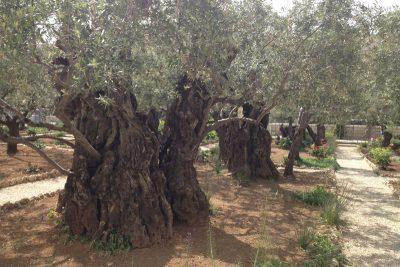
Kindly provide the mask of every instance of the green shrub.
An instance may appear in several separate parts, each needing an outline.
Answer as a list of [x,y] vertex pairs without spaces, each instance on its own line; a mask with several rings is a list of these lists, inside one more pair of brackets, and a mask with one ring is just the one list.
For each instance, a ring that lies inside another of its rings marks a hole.
[[213,130],[208,133],[207,134],[205,138],[205,141],[208,142],[212,141],[216,141],[218,140],[218,136],[216,131],[214,130]]
[[318,146],[313,146],[311,149],[311,154],[316,157],[321,158],[326,158],[329,154],[330,156],[331,152],[328,146],[328,145],[324,144],[326,145]]
[[125,237],[122,235],[118,233],[110,233],[108,236],[106,241],[97,241],[94,243],[94,247],[99,250],[105,251],[114,256],[117,252],[122,251],[126,251],[131,249],[131,245],[127,237]]
[[347,202],[345,198],[338,195],[328,200],[324,205],[323,209],[321,213],[321,217],[324,222],[329,225],[334,225],[338,227],[339,226],[344,224],[345,223],[342,219],[342,215],[345,209]]
[[374,147],[376,148],[372,148],[369,150],[369,154],[375,163],[376,163],[383,169],[384,169],[390,164],[391,160],[392,153],[391,149],[387,148],[386,148]]
[[302,249],[306,250],[315,239],[315,234],[312,228],[307,227],[302,229],[297,233],[298,241],[299,244]]
[[28,127],[26,131],[27,131],[27,134],[31,136],[35,136],[39,134],[43,134],[48,132],[48,129],[47,128],[37,127]]
[[346,265],[348,261],[342,253],[342,249],[340,245],[333,244],[329,237],[319,235],[315,235],[313,241],[308,245],[306,249],[305,249],[311,258],[311,261],[307,262],[304,266],[312,266],[325,267],[332,266],[335,260],[340,266]]
[[34,142],[33,145],[38,148],[40,149],[44,149],[46,146],[42,141],[38,140]]
[[360,144],[360,147],[363,148],[367,148],[368,146],[368,142],[364,142]]
[[292,141],[288,138],[281,138],[279,141],[278,146],[282,149],[289,149],[292,143]]
[[55,136],[60,138],[65,137],[67,133],[63,131],[57,131],[56,133],[55,131]]
[[36,174],[40,172],[41,170],[41,168],[36,165],[32,165],[29,163],[27,168],[25,170],[26,173],[31,174]]
[[160,119],[159,122],[158,131],[161,132],[162,132],[165,126],[165,120]]
[[8,127],[4,126],[1,126],[0,124],[0,133],[2,133],[8,135],[9,135],[9,131]]
[[310,191],[295,194],[295,198],[304,202],[310,205],[318,206],[322,206],[334,197],[334,194],[328,191],[324,188],[321,186],[317,186],[317,187]]

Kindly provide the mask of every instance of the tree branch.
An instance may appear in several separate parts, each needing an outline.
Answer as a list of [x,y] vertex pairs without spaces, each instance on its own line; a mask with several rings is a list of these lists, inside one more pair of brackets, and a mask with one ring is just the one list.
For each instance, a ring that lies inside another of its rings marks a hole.
[[23,144],[29,147],[35,151],[36,152],[49,163],[58,170],[61,174],[67,175],[74,174],[70,171],[65,169],[60,165],[49,157],[47,154],[37,147],[28,141],[23,138],[17,137],[11,137],[4,134],[0,132],[0,140],[1,140],[7,143],[18,144]]
[[245,122],[256,125],[256,126],[260,126],[260,123],[253,119],[247,118],[233,117],[235,118],[231,118],[223,119],[219,120],[212,124],[207,127],[207,133],[213,130],[216,130],[221,127],[233,122]]

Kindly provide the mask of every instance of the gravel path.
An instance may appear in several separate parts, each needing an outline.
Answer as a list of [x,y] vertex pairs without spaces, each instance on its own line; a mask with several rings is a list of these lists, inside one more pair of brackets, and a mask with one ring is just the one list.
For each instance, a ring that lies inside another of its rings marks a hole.
[[66,176],[63,176],[55,178],[34,182],[26,183],[0,189],[0,206],[1,206],[8,202],[14,203],[19,201],[25,198],[31,198],[42,195],[42,194],[51,193],[64,188],[66,180]]
[[345,248],[345,253],[353,266],[400,266],[400,201],[395,199],[392,194],[392,191],[387,184],[388,178],[380,177],[375,174],[371,168],[358,151],[357,146],[341,145],[337,146],[337,153],[338,163],[342,168],[338,171],[336,176],[339,184],[347,187],[347,191],[349,203],[347,210],[344,215],[344,219],[349,223],[343,233]]

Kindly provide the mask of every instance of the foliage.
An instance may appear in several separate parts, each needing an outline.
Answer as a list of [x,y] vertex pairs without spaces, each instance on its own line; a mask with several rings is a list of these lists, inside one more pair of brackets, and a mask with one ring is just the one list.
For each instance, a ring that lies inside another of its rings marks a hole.
[[46,146],[42,141],[38,140],[34,142],[33,145],[39,149],[44,149]]
[[268,260],[263,260],[252,265],[255,267],[286,267],[291,266],[287,264],[278,259],[266,259]]
[[41,170],[41,168],[40,167],[36,165],[31,165],[33,164],[29,163],[27,168],[25,170],[26,173],[31,174],[36,174],[40,172]]
[[[43,134],[48,132],[48,129],[47,128],[35,127],[28,127],[26,131],[27,131],[27,134],[31,136],[35,136],[39,134]],[[61,133],[63,132],[58,132]]]
[[295,162],[300,166],[303,166],[311,168],[330,168],[336,170],[340,169],[340,165],[339,165],[334,157],[330,156],[331,157],[321,158],[301,158]]
[[282,149],[290,149],[292,142],[290,139],[291,138],[281,138],[279,141],[278,146]]
[[343,196],[337,195],[335,195],[335,197],[328,199],[325,203],[323,207],[323,209],[321,213],[321,217],[324,222],[330,225],[334,225],[337,227],[344,224],[345,223],[342,218],[342,215],[347,204],[347,200]]
[[208,133],[207,134],[205,138],[205,141],[208,142],[216,141],[218,140],[218,136],[216,131],[214,130],[212,131],[211,131]]
[[111,255],[115,255],[117,253],[122,251],[126,251],[131,249],[131,245],[128,240],[130,240],[128,238],[118,233],[113,232],[111,233],[110,233],[105,241],[101,240],[95,241],[93,245],[95,249],[105,251]]
[[344,255],[343,255],[341,246],[337,244],[334,244],[328,236],[324,236],[316,234],[312,235],[312,240],[308,240],[308,243],[302,244],[306,246],[303,249],[307,251],[311,258],[311,260],[306,263],[305,266],[315,266],[328,267],[333,265],[335,260],[339,266],[343,266],[348,262]]
[[163,130],[165,126],[165,120],[160,119],[159,122],[158,128],[158,132],[161,133]]
[[315,233],[312,228],[308,227],[304,228],[302,228],[302,229],[298,231],[297,236],[298,242],[301,248],[305,250],[310,246],[315,239]]
[[311,149],[311,155],[312,155],[318,158],[324,158],[329,157],[327,156],[331,154],[331,150],[330,150],[328,145],[326,144],[319,146],[312,146]]
[[344,133],[345,129],[345,126],[342,124],[336,124],[335,127],[334,132],[336,137],[340,139],[341,139],[344,137],[345,131]]
[[369,150],[369,154],[374,162],[378,164],[381,168],[385,169],[391,162],[391,161],[392,152],[390,148],[388,148],[374,147]]
[[63,131],[56,131],[55,134],[56,137],[60,138],[65,137],[67,133]]
[[319,186],[317,186],[317,187],[310,191],[295,194],[295,198],[304,202],[310,205],[318,206],[322,206],[334,197],[334,194],[328,191],[323,187]]

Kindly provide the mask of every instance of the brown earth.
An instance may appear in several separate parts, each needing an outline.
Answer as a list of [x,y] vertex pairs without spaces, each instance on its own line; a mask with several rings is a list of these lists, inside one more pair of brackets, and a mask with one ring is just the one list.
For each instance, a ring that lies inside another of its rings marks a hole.
[[[30,182],[54,177],[59,175],[50,164],[37,154],[35,151],[28,147],[23,145],[18,145],[19,152],[16,155],[9,157],[6,152],[6,143],[0,143],[0,188],[6,187],[26,182]],[[44,150],[49,156],[65,168],[69,168],[72,161],[73,150],[67,148],[55,146],[53,141],[47,141]]]
[[[274,163],[279,166],[282,166],[284,162],[284,158],[288,156],[289,150],[286,150],[279,148],[279,146],[275,144],[275,141],[272,142],[271,153],[271,158]],[[309,153],[302,151],[300,153],[300,157],[303,158],[308,158],[312,157]]]
[[[48,217],[49,210],[55,209],[57,197],[46,198],[22,209],[10,212],[0,218],[0,266],[112,266],[185,266],[213,266],[213,260],[208,252],[210,245],[210,232],[214,254],[214,262],[216,266],[234,266],[239,263],[243,266],[252,266],[258,248],[261,244],[261,233],[266,233],[266,255],[272,258],[277,258],[288,263],[300,263],[308,258],[298,245],[296,232],[304,225],[313,225],[319,228],[318,210],[292,199],[293,192],[309,189],[326,181],[326,177],[333,177],[326,172],[297,173],[297,180],[282,180],[278,182],[264,181],[253,182],[247,187],[240,186],[224,171],[218,176],[210,165],[197,164],[200,183],[210,199],[211,205],[216,215],[212,216],[210,222],[199,222],[193,226],[175,226],[172,240],[166,245],[120,253],[116,256],[111,256],[91,248],[88,243],[76,241],[68,242],[66,234],[61,233],[54,220]],[[266,231],[261,230],[266,226]]]

